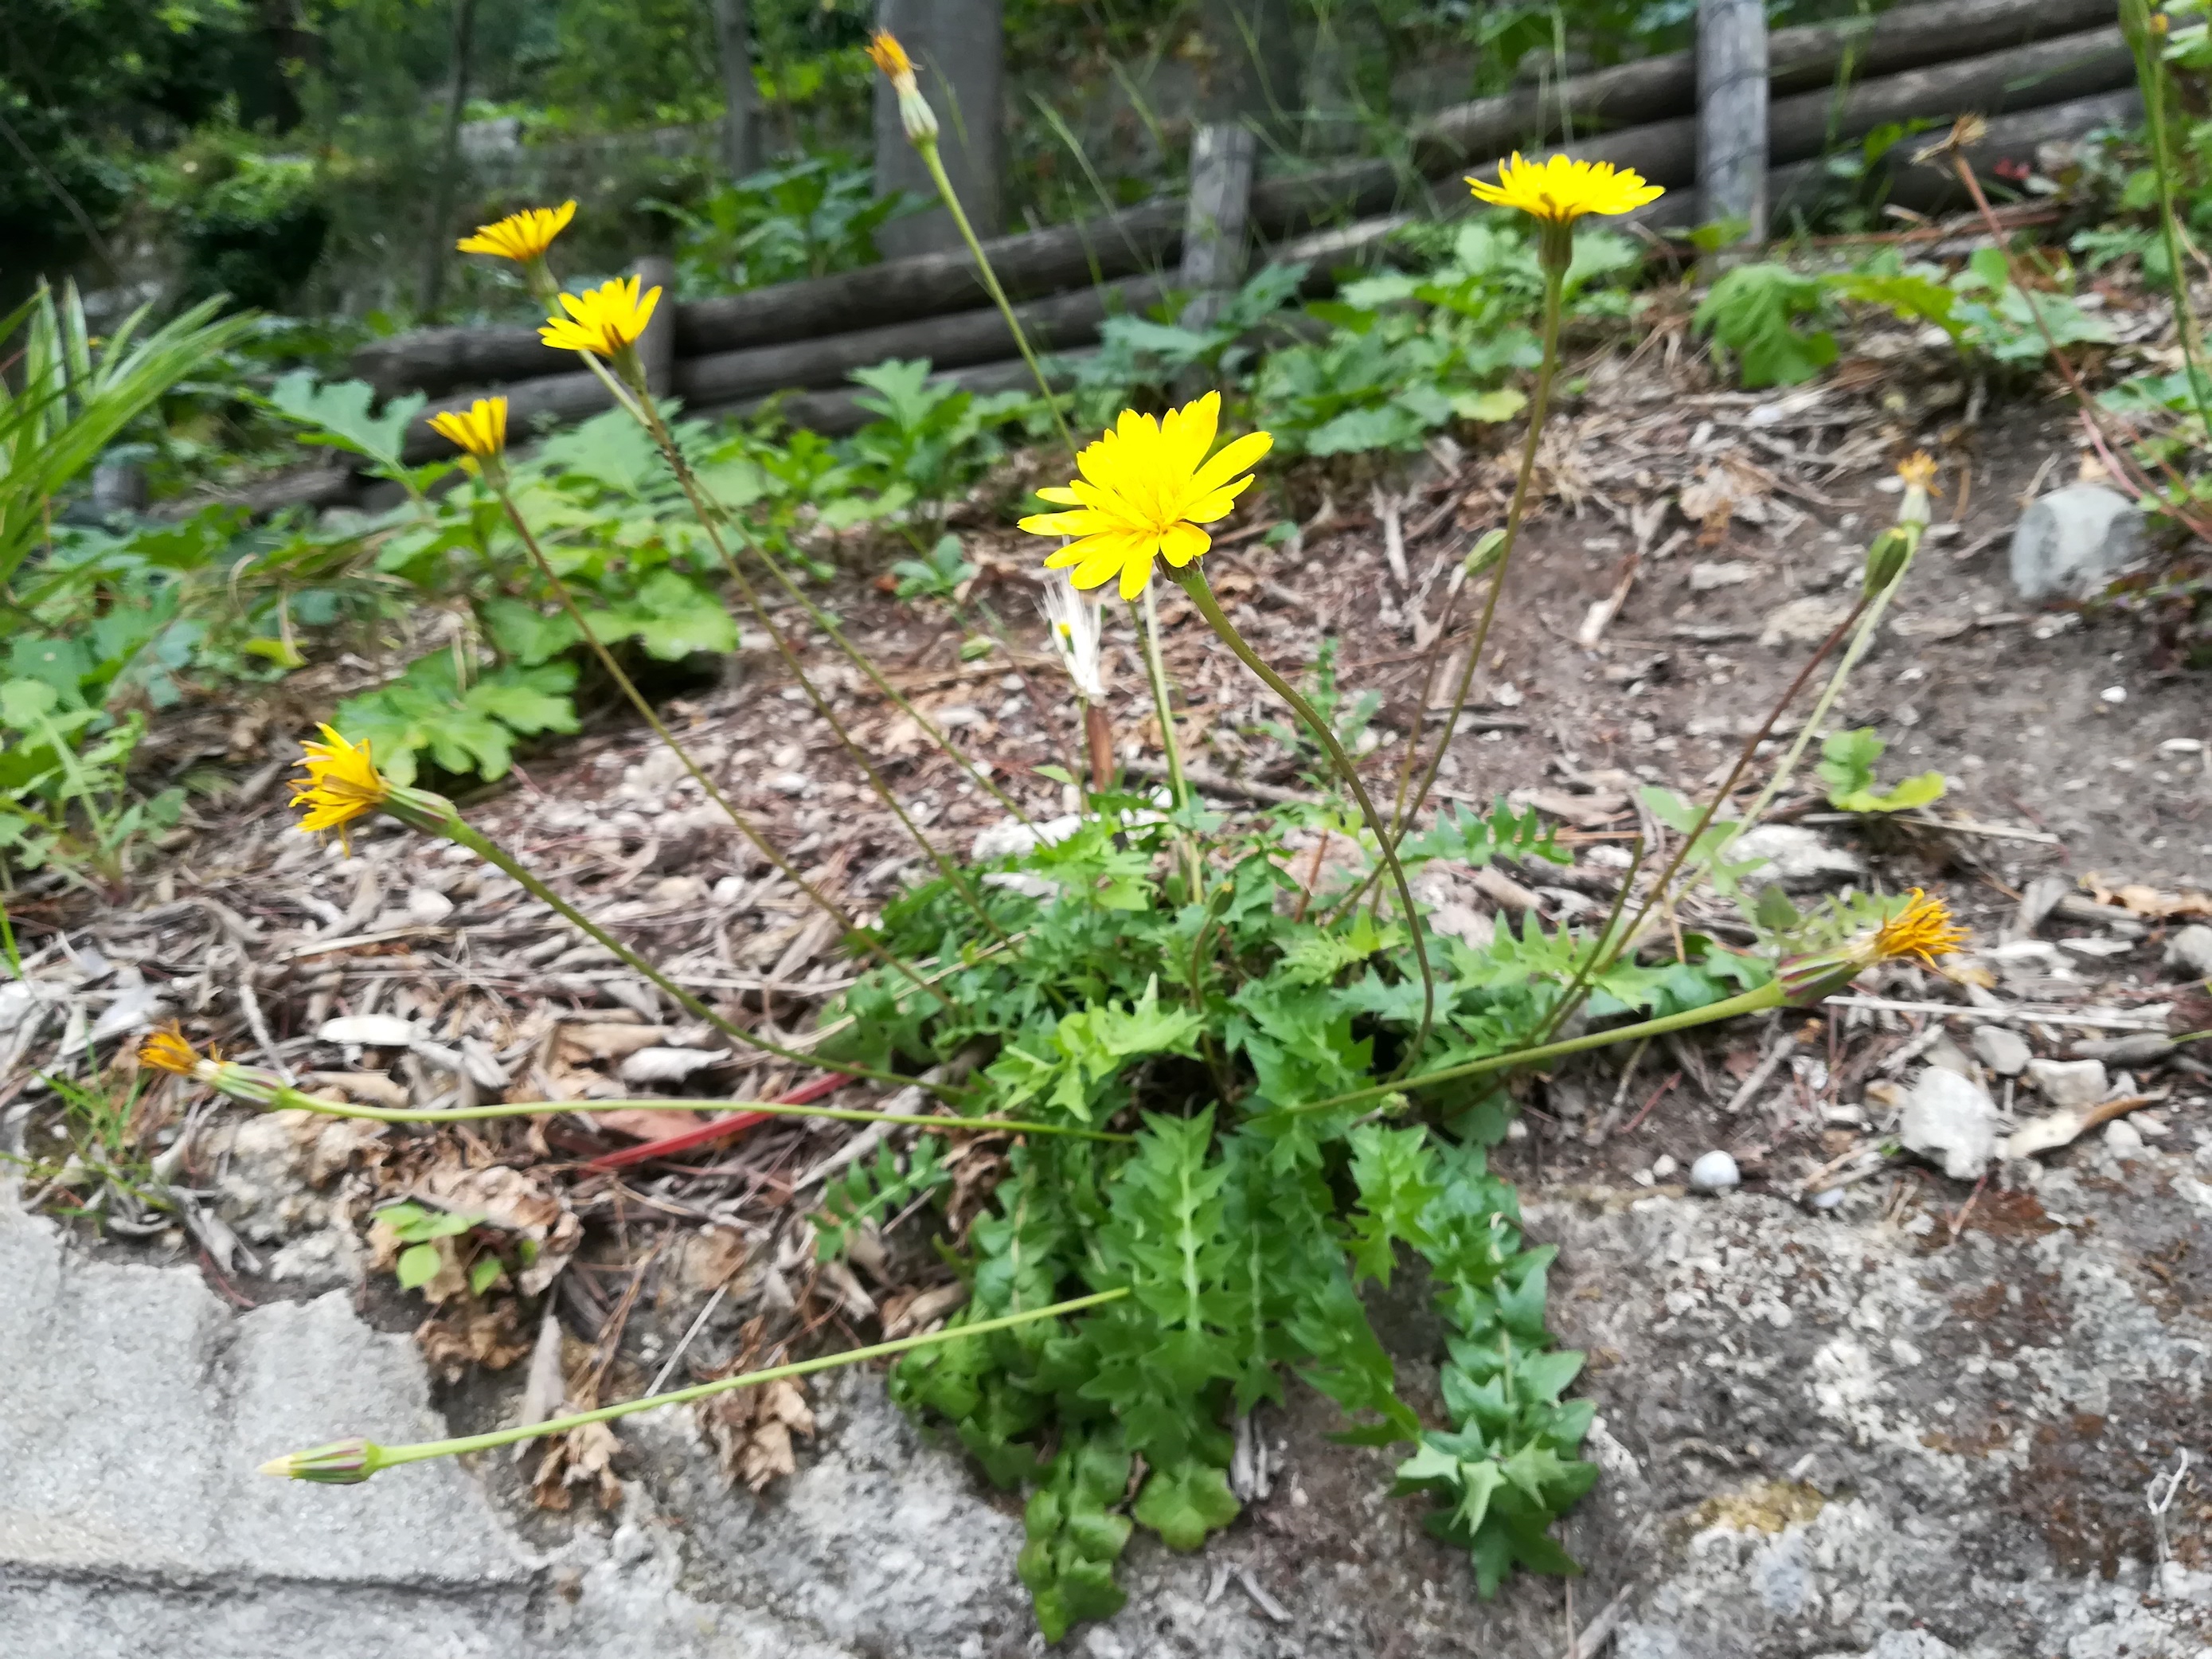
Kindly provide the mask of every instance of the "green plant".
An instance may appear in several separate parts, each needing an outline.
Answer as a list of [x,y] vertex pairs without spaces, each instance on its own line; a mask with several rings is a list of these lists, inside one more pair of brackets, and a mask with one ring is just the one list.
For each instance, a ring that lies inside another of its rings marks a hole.
[[220,300],[206,300],[140,338],[150,307],[141,307],[106,337],[95,343],[74,283],[65,284],[59,295],[42,283],[33,296],[0,320],[0,351],[15,361],[0,385],[0,597],[4,597],[35,550],[50,543],[52,520],[61,499],[132,422],[172,387],[242,337],[252,325],[245,314],[217,319]]
[[575,666],[565,661],[496,667],[464,684],[452,650],[416,660],[397,681],[341,702],[333,718],[354,739],[372,744],[380,768],[400,783],[413,781],[425,755],[447,773],[495,780],[507,772],[517,739],[549,732],[574,732],[578,724],[570,697],[576,678]]
[[1912,811],[1931,804],[1944,794],[1947,784],[1941,771],[1932,770],[1904,780],[1885,793],[1875,791],[1875,768],[1887,745],[1870,726],[1834,733],[1825,740],[1817,774],[1827,789],[1830,804],[1840,811],[1865,813],[1887,813]]
[[[1839,300],[1878,307],[1902,320],[1935,325],[1960,348],[2003,365],[2036,364],[2066,345],[2110,341],[2110,324],[2081,308],[2065,291],[2023,289],[2014,283],[2005,254],[1997,248],[1982,248],[1952,274],[1932,264],[1905,264],[1891,249],[1852,269],[1807,274],[1775,262],[1735,266],[1717,281],[1693,315],[1694,326],[1735,355],[1741,383],[1749,388],[1802,383],[1835,361],[1838,346],[1831,327]],[[2061,267],[2048,273],[2052,283],[2070,287],[2070,272]]]
[[678,226],[675,249],[680,287],[688,296],[731,293],[833,272],[872,263],[877,258],[874,234],[885,223],[918,206],[896,191],[878,198],[873,191],[872,168],[848,165],[836,157],[816,155],[718,187],[692,208],[652,199],[642,205],[668,216]]
[[112,721],[95,707],[70,702],[48,678],[18,678],[0,681],[0,884],[10,884],[13,873],[53,868],[79,878],[88,876],[112,884],[127,872],[142,837],[174,827],[182,809],[184,793],[173,787],[147,799],[131,790],[124,772],[144,728],[144,716],[136,714]]

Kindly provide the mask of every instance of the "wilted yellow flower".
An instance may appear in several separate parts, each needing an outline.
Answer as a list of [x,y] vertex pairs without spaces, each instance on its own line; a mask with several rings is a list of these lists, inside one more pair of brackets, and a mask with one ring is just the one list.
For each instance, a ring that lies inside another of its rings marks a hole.
[[866,48],[869,58],[899,91],[911,88],[915,84],[915,72],[911,59],[896,37],[887,31],[878,31],[872,38]]
[[526,264],[542,258],[555,239],[573,219],[578,204],[573,198],[557,208],[524,210],[491,224],[482,226],[471,235],[458,240],[458,251],[495,256]]
[[184,1036],[179,1025],[173,1021],[166,1028],[150,1032],[140,1045],[137,1056],[141,1064],[185,1076],[194,1075],[201,1057]]
[[1039,497],[1076,510],[1025,517],[1019,527],[1033,534],[1076,538],[1045,560],[1047,569],[1070,569],[1077,588],[1097,588],[1118,574],[1121,597],[1133,600],[1150,581],[1156,553],[1179,568],[1208,551],[1212,538],[1200,526],[1225,518],[1252,479],[1248,471],[1272,448],[1272,434],[1259,430],[1231,441],[1208,461],[1217,429],[1220,396],[1210,393],[1158,419],[1131,410],[1077,457],[1080,477],[1066,486],[1039,489]]
[[609,358],[618,356],[643,335],[662,292],[659,286],[640,294],[641,277],[635,274],[626,278],[615,278],[580,295],[562,292],[557,300],[568,316],[550,318],[539,330],[544,343],[550,348],[586,352]]
[[1916,888],[1903,909],[1881,925],[1873,936],[1870,948],[1876,961],[1912,957],[1934,969],[1937,957],[1955,953],[1967,939],[1966,930],[1954,923],[1942,900],[1928,898],[1922,890]]
[[1500,165],[1498,184],[1469,176],[1467,180],[1474,196],[1485,203],[1518,210],[1540,219],[1565,224],[1587,214],[1613,215],[1626,213],[1659,198],[1664,192],[1662,187],[1647,183],[1633,170],[1618,169],[1611,163],[1579,161],[1558,154],[1540,162],[1525,161],[1517,152]]
[[1938,474],[1938,463],[1924,451],[1919,450],[1895,467],[1896,475],[1910,488],[1925,490],[1930,489]]
[[327,723],[320,727],[325,742],[305,742],[302,763],[307,775],[293,780],[292,805],[308,808],[298,828],[310,833],[343,826],[385,803],[392,787],[374,767],[368,744],[352,744]]
[[890,82],[896,98],[903,131],[909,142],[919,147],[934,145],[940,130],[931,106],[919,90],[913,63],[897,38],[886,31],[879,31],[872,39],[867,48],[868,55]]
[[428,425],[472,457],[481,459],[500,456],[505,447],[508,400],[504,397],[476,399],[468,410],[445,411],[428,417]]

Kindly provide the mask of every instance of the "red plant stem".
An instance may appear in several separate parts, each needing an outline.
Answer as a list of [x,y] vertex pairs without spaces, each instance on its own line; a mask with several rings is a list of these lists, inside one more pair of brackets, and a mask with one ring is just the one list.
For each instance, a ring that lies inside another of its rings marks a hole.
[[[678,1133],[604,1155],[584,1165],[588,1172],[602,1172],[675,1155],[744,1131],[780,1115],[757,1111],[740,1111],[702,1123]],[[819,1101],[850,1079],[840,1073],[826,1073],[777,1101],[784,1105],[800,1105]]]

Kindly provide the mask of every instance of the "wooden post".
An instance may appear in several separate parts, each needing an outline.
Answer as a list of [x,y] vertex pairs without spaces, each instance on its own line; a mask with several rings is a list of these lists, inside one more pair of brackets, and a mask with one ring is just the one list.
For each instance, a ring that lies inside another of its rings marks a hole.
[[653,317],[635,344],[648,389],[656,399],[665,398],[672,387],[676,337],[675,267],[672,259],[663,254],[641,257],[633,268],[641,280],[641,292],[659,287],[663,291]]
[[417,309],[426,315],[434,313],[441,302],[445,276],[453,252],[453,229],[451,222],[461,172],[460,132],[469,94],[473,54],[473,33],[477,0],[453,0],[451,27],[451,80],[437,170],[431,193],[431,224],[417,294]]
[[1242,280],[1245,264],[1249,202],[1257,147],[1257,137],[1250,126],[1237,122],[1201,125],[1194,135],[1181,271],[1181,285],[1194,292],[1180,320],[1186,328],[1201,329],[1210,325]]
[[1697,49],[1698,94],[1698,173],[1702,200],[1699,217],[1705,222],[1739,222],[1747,227],[1739,240],[1761,242],[1766,235],[1765,179],[1768,168],[1769,58],[1766,22],[1762,0],[1700,0]]
[[723,131],[725,167],[732,180],[741,179],[758,169],[757,88],[752,64],[746,0],[714,0],[714,11],[720,67],[726,94],[726,114]]
[[[1004,47],[1001,0],[879,0],[878,25],[897,36],[917,67],[919,85],[939,119],[939,153],[951,183],[979,238],[994,236],[1002,228],[1001,142]],[[937,199],[936,185],[905,137],[889,83],[878,76],[874,88],[875,182],[878,195],[902,189],[930,202]],[[887,223],[877,234],[878,246],[886,258],[961,246],[957,228],[943,208],[933,208]]]

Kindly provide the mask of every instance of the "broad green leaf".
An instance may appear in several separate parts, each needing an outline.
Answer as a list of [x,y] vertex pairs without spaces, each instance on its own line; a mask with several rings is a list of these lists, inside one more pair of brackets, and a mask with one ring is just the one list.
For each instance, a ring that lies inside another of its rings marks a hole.
[[1240,1512],[1241,1505],[1231,1492],[1224,1472],[1205,1463],[1187,1462],[1175,1468],[1155,1470],[1148,1479],[1132,1512],[1136,1521],[1157,1531],[1169,1548],[1187,1553],[1200,1547],[1208,1533],[1225,1526]]

